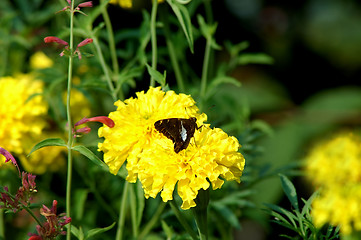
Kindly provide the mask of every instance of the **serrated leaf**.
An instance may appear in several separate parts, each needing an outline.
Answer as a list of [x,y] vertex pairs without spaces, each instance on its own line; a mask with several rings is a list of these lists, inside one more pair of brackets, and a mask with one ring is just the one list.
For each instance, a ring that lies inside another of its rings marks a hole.
[[72,147],[72,149],[80,153],[86,157],[94,163],[99,166],[103,168],[108,168],[108,166],[99,158],[90,150],[86,147],[81,145],[77,145],[77,146]]
[[171,7],[178,20],[178,21],[182,28],[185,35],[191,52],[193,53],[194,50],[193,45],[193,38],[192,25],[189,13],[187,8],[181,4],[176,0],[167,0],[168,3]]
[[67,147],[67,146],[63,139],[57,138],[50,138],[43,140],[38,143],[32,148],[30,152],[27,156],[29,156],[35,151],[41,148],[45,147],[54,146],[58,146]]
[[281,174],[279,174],[281,180],[282,186],[283,189],[290,202],[294,208],[298,211],[299,211],[299,206],[297,197],[297,193],[295,188],[293,184],[285,175]]
[[262,53],[247,53],[240,55],[238,59],[238,63],[242,65],[253,64],[273,64],[274,61],[273,58],[266,54]]
[[107,227],[101,228],[97,228],[89,230],[86,234],[84,239],[87,239],[94,236],[98,234],[100,234],[109,230],[114,227],[114,226],[116,223],[115,221],[114,223]]

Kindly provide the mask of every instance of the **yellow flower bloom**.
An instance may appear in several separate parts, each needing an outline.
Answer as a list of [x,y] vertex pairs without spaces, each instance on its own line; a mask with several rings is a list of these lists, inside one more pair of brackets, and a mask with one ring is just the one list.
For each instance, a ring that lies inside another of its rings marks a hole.
[[312,214],[315,225],[320,227],[324,224],[329,223],[334,226],[341,225],[341,231],[345,234],[349,234],[354,230],[361,231],[361,163],[360,159],[361,153],[361,138],[349,132],[343,132],[330,139],[329,141],[325,141],[314,147],[307,158],[306,170],[309,178],[320,191],[320,196],[314,200],[312,208]]
[[40,51],[39,51],[35,53],[30,57],[30,67],[34,69],[42,69],[51,67],[53,65],[53,61],[42,52]]
[[[150,88],[147,93],[141,92],[137,93],[137,98],[131,98],[123,102],[119,101],[115,103],[118,108],[115,112],[110,113],[109,117],[114,121],[115,125],[112,129],[105,126],[99,129],[99,136],[105,138],[104,142],[99,145],[99,150],[104,151],[104,160],[114,175],[127,159],[128,181],[135,182],[139,177],[145,192],[145,197],[156,197],[159,191],[164,202],[173,199],[172,195],[176,184],[178,193],[183,201],[182,209],[188,209],[195,206],[194,200],[201,188],[208,189],[210,180],[213,189],[221,188],[223,179],[240,181],[245,162],[244,158],[238,151],[240,146],[236,138],[230,137],[220,129],[210,129],[209,125],[202,125],[206,118],[206,114],[199,114],[194,101],[190,96],[169,91],[165,93],[159,88]],[[173,142],[155,129],[154,124],[158,120],[170,118],[189,118],[196,117],[198,126],[204,126],[199,130],[195,131],[194,138],[185,150],[175,153]]]
[[322,185],[326,184],[331,185],[348,183],[352,182],[357,183],[361,181],[361,163],[360,159],[361,153],[361,141],[359,137],[350,133],[341,133],[330,140],[316,146],[312,151],[307,158],[307,171],[314,183],[318,185]]
[[46,125],[44,117],[47,112],[48,108],[47,104],[43,100],[42,95],[35,95],[42,92],[42,82],[34,80],[30,75],[20,75],[17,77],[6,77],[0,78],[0,139],[1,147],[2,147],[13,153],[20,154],[24,152],[24,149],[22,145],[23,138],[30,137],[39,136]]
[[[112,4],[119,4],[120,7],[127,9],[129,9],[133,7],[133,0],[110,0],[111,1],[108,3]],[[158,0],[158,3],[160,3],[164,2],[164,0]]]

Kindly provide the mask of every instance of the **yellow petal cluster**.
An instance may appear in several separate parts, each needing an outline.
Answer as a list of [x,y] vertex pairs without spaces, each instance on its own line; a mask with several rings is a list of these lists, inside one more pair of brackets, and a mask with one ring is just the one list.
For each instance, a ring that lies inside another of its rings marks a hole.
[[306,170],[309,178],[320,191],[320,197],[314,200],[312,208],[312,215],[317,226],[321,226],[326,223],[336,226],[341,225],[341,231],[345,234],[349,234],[354,230],[361,231],[361,137],[351,132],[342,132],[327,141],[325,141],[314,147],[307,158]]
[[[133,0],[110,0],[109,4],[117,4],[121,7],[125,9],[129,9],[133,7]],[[158,0],[158,3],[164,2],[164,0]],[[149,0],[152,1],[154,0]]]
[[34,80],[30,75],[24,75],[26,74],[15,77],[4,77],[0,78],[0,140],[1,146],[10,152],[20,154],[24,152],[22,142],[24,138],[31,138],[35,136],[39,136],[46,125],[46,122],[44,117],[47,112],[48,108],[41,95],[43,89],[42,82]]
[[35,53],[30,57],[30,67],[34,69],[41,69],[48,68],[52,66],[53,66],[54,62],[48,57],[47,56],[44,52],[39,51]]
[[[189,95],[177,94],[172,91],[164,92],[159,88],[150,88],[147,93],[141,92],[137,93],[137,98],[131,98],[123,102],[119,101],[115,103],[118,108],[115,112],[110,113],[109,117],[116,123],[112,129],[105,126],[99,129],[99,136],[105,138],[104,142],[99,145],[99,150],[104,151],[104,160],[114,175],[127,159],[128,181],[133,182],[139,179],[144,189],[146,198],[151,197],[155,198],[160,191],[164,202],[173,199],[173,192],[177,184],[177,191],[183,202],[182,209],[188,209],[195,206],[195,200],[199,189],[208,189],[211,183],[213,189],[221,188],[223,180],[235,180],[239,182],[244,168],[245,160],[238,150],[240,146],[237,139],[229,136],[220,129],[210,129],[208,124],[202,124],[206,119],[206,114],[199,114],[194,101]],[[188,147],[177,154],[174,150],[173,142],[155,129],[153,124],[158,120],[170,118],[188,118],[196,117],[198,126],[204,125],[196,131]]]
[[[37,80],[30,74],[23,74],[13,77],[0,77],[0,145],[20,159],[21,165],[26,171],[37,174],[41,174],[48,170],[57,170],[64,165],[65,158],[60,154],[63,150],[57,147],[50,147],[34,152],[28,159],[26,156],[34,145],[47,137],[45,130],[48,126],[46,119],[46,115],[48,110],[48,106],[41,95],[43,91],[43,85],[41,81]],[[0,155],[0,161],[4,160]]]

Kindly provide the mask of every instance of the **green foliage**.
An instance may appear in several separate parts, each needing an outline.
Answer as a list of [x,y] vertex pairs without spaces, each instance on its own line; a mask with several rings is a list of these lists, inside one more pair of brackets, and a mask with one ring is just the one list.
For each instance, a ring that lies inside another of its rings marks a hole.
[[310,213],[312,209],[311,204],[314,198],[318,196],[316,191],[308,200],[301,199],[304,205],[301,210],[299,207],[297,195],[296,190],[294,186],[290,180],[284,175],[280,174],[280,178],[282,183],[283,190],[294,209],[289,211],[279,206],[272,204],[264,203],[268,207],[267,212],[274,218],[272,221],[282,226],[291,230],[297,234],[295,237],[287,236],[289,235],[281,234],[280,236],[290,239],[316,239],[324,240],[339,239],[339,227],[328,226],[327,229],[319,229],[315,227],[312,221],[312,218]]

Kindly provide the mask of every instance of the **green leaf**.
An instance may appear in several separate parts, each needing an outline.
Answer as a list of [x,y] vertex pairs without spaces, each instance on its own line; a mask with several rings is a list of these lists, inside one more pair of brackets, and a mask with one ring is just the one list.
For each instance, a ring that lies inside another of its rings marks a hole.
[[225,46],[226,48],[229,52],[232,57],[238,56],[240,52],[248,48],[250,44],[249,43],[248,41],[244,41],[234,45],[229,41],[228,40],[225,42]]
[[295,215],[283,208],[273,204],[264,203],[264,205],[265,205],[269,208],[270,208],[274,211],[285,215],[289,220],[289,222],[291,222],[294,227],[297,228],[297,224],[296,224],[295,220],[297,220],[297,217]]
[[166,222],[162,220],[161,222],[162,228],[167,237],[167,239],[172,239],[173,233],[174,232],[172,228],[169,226],[168,226]]
[[116,223],[115,221],[114,223],[107,227],[101,228],[97,228],[89,230],[86,234],[84,239],[87,239],[94,236],[98,234],[100,234],[109,230],[114,227],[114,226]]
[[293,184],[285,175],[281,174],[279,174],[281,180],[282,186],[283,189],[290,202],[294,208],[298,211],[299,211],[299,206],[297,197],[297,193],[295,188]]
[[109,169],[108,168],[108,166],[99,158],[90,150],[86,147],[81,145],[77,145],[77,146],[72,147],[72,149],[80,153],[86,157],[94,163],[99,166],[103,168]]
[[162,87],[164,87],[166,83],[166,72],[165,70],[163,75],[158,71],[154,69],[150,66],[147,63],[146,65],[148,72],[152,78],[154,78],[155,81],[159,83]]
[[[200,29],[203,36],[207,39],[211,39],[215,32],[217,27],[217,23],[215,23],[212,25],[208,25],[205,21],[202,15],[197,15],[197,19],[200,26]],[[214,44],[213,42],[212,44]]]
[[273,58],[266,54],[262,53],[246,53],[248,54],[243,54],[239,56],[238,61],[238,63],[242,65],[253,64],[273,64],[274,61]]
[[[84,235],[83,231],[81,227],[78,229],[76,226],[72,225],[71,226],[71,233],[75,236],[80,240],[84,240]],[[68,230],[69,226],[69,225],[65,225],[65,226]]]
[[230,224],[230,225],[238,229],[240,229],[240,226],[239,221],[237,217],[234,213],[234,212],[230,210],[227,206],[222,204],[218,202],[214,202],[210,205]]
[[74,211],[73,215],[75,219],[80,220],[83,218],[84,208],[85,204],[88,194],[89,191],[86,189],[77,189],[74,194],[74,199],[76,199],[75,203],[74,204]]
[[189,13],[187,8],[181,4],[176,0],[167,0],[168,4],[170,5],[178,20],[178,21],[182,28],[187,40],[189,46],[192,53],[194,52],[193,41],[192,25]]
[[33,147],[28,155],[29,156],[35,151],[39,149],[44,147],[55,146],[60,146],[67,147],[67,146],[63,139],[57,138],[49,138],[44,140],[43,140],[38,143]]

